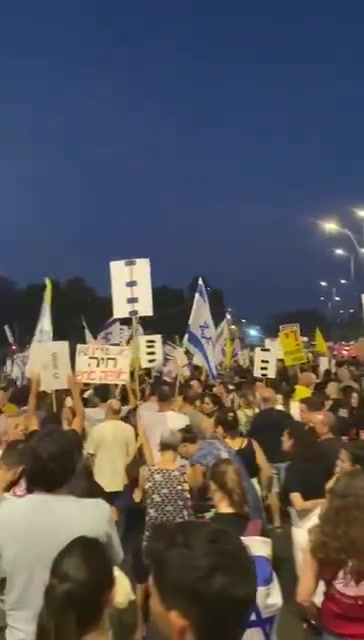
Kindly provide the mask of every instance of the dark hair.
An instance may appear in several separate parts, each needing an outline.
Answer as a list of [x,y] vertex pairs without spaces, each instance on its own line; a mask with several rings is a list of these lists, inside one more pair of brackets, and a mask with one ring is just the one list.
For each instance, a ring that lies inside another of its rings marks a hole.
[[352,465],[359,467],[364,470],[364,441],[359,440],[357,441],[343,443],[343,447],[348,453],[350,457]]
[[36,640],[80,640],[96,628],[101,622],[107,602],[107,598],[112,592],[114,585],[114,579],[112,563],[105,546],[99,540],[83,536],[79,536],[66,545],[55,558],[51,568],[49,581],[45,591],[42,608],[39,615],[36,634]]
[[215,414],[214,421],[216,427],[221,427],[225,435],[230,435],[234,436],[239,434],[239,422],[237,414],[234,410],[226,408],[220,410]]
[[317,437],[313,429],[306,429],[301,423],[293,421],[286,426],[285,430],[292,441],[293,439],[293,447],[291,453],[292,456],[296,459],[307,462],[316,462],[321,460],[322,456],[320,447],[318,443]]
[[300,400],[300,404],[306,407],[308,411],[313,412],[319,412],[324,410],[325,406],[325,402],[324,395],[316,393],[310,397]]
[[0,465],[2,465],[9,469],[14,469],[20,467],[25,466],[27,457],[28,447],[25,441],[19,440],[9,442],[3,451],[0,460]]
[[231,507],[238,513],[242,515],[248,515],[247,501],[245,493],[242,475],[239,467],[230,459],[219,459],[211,467],[209,473],[209,480],[229,499]]
[[39,426],[40,430],[57,427],[62,429],[63,428],[62,424],[62,420],[56,412],[48,412],[40,421],[40,422]]
[[93,394],[101,403],[105,403],[109,400],[110,396],[110,385],[105,384],[101,384],[96,386],[93,390]]
[[168,403],[173,401],[174,397],[172,385],[164,384],[160,386],[159,386],[157,390],[157,398],[158,402],[163,403]]
[[94,477],[90,461],[84,458],[80,460],[75,473],[71,480],[66,486],[65,491],[67,494],[75,497],[93,499],[102,499],[109,503],[107,494],[103,488],[97,482]]
[[179,611],[189,623],[194,637],[199,640],[209,640],[216,638],[227,640],[235,640],[243,635],[256,600],[256,576],[254,563],[245,546],[237,535],[229,530],[209,522],[195,521],[187,521],[178,523],[156,525],[151,534],[149,552],[152,579],[165,609]]
[[198,441],[198,437],[195,431],[191,425],[187,425],[187,426],[179,430],[178,433],[180,434],[181,440],[181,444],[196,444]]
[[72,478],[76,470],[79,457],[76,453],[74,443],[67,433],[57,427],[48,427],[47,429],[39,431],[27,446],[29,453],[26,464],[25,471],[28,486],[32,491],[39,490],[49,493],[62,489]]
[[215,407],[216,411],[220,410],[224,408],[224,404],[221,398],[215,393],[204,393],[202,397],[202,402],[206,399],[210,400],[210,401],[213,405]]
[[190,406],[194,407],[199,400],[201,400],[202,394],[198,392],[197,392],[190,388],[187,388],[183,394],[182,398],[184,403]]

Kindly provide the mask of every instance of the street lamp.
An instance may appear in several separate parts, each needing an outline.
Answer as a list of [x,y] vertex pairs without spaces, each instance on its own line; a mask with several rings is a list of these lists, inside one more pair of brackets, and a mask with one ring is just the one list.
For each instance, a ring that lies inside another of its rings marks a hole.
[[319,282],[320,286],[325,287],[329,286],[327,285],[329,284],[325,281],[321,281]]
[[355,262],[354,255],[348,252],[341,248],[336,248],[335,247],[334,252],[335,255],[340,257],[345,256],[349,258],[350,262],[350,275],[352,282],[355,278]]
[[[340,224],[334,221],[320,221],[319,223],[321,228],[327,233],[335,234],[337,233],[341,233],[349,236],[360,256],[363,256],[364,248],[360,247],[357,240],[350,230],[341,226]],[[364,217],[363,220],[364,222]]]
[[364,240],[364,210],[362,209],[354,209],[355,212],[358,218],[360,218],[362,221],[363,227],[362,225],[363,238]]

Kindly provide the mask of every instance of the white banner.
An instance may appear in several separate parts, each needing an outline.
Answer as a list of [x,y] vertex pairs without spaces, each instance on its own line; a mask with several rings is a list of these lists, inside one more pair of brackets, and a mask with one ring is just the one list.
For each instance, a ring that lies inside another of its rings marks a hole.
[[68,389],[68,376],[72,374],[69,349],[69,342],[59,341],[57,342],[38,343],[36,342],[32,343],[29,352],[29,358],[26,371],[28,377],[36,375],[40,375],[40,390],[50,392],[60,389]]
[[130,371],[131,352],[129,347],[94,344],[77,345],[75,368],[75,372],[76,378],[79,383],[90,384],[124,384],[129,381]]

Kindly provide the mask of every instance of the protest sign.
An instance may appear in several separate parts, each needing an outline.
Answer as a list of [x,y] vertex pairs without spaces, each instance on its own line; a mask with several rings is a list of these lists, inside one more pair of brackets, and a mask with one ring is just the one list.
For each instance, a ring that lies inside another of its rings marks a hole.
[[162,342],[162,336],[158,334],[156,335],[147,335],[139,336],[138,340],[139,344],[139,352],[140,364],[142,368],[151,368],[161,366],[163,363],[164,358]]
[[300,335],[300,330],[299,325],[295,325],[281,325],[279,337],[281,343],[285,365],[288,366],[294,366],[306,363],[307,359],[302,343]]
[[153,315],[153,302],[150,261],[149,259],[133,259],[127,260],[114,261],[110,263],[111,287],[112,292],[113,314],[113,318],[124,318],[129,317],[133,318]]
[[87,345],[77,345],[75,368],[75,372],[76,378],[79,383],[92,384],[112,384],[119,385],[129,382],[130,370],[131,352],[129,347],[92,344]]
[[29,358],[27,368],[27,376],[40,375],[40,390],[50,392],[60,389],[68,389],[68,376],[72,374],[69,349],[69,343],[64,341],[50,342],[42,343],[34,342],[31,346],[29,352]]
[[255,348],[254,353],[254,368],[253,373],[254,377],[259,378],[269,378],[274,379],[276,375],[277,363],[276,353],[274,349],[268,348]]

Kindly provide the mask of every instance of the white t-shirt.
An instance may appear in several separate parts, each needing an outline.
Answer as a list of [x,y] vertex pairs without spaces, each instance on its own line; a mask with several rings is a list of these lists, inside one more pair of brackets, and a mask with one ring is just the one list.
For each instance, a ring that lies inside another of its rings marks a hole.
[[7,623],[6,640],[34,640],[38,615],[42,604],[44,590],[48,581],[51,564],[58,553],[73,539],[82,535],[97,538],[108,546],[114,564],[120,564],[124,556],[109,506],[100,499],[86,499],[63,495],[41,494],[33,494],[20,498],[7,498],[0,506],[0,576],[6,578],[5,601],[5,610]]
[[85,408],[85,422],[87,430],[91,430],[98,424],[99,424],[105,420],[105,407],[91,407],[89,408]]
[[95,426],[92,430],[86,443],[86,452],[94,457],[94,465],[93,469],[95,480],[102,486],[105,491],[110,492],[122,491],[127,482],[126,471],[126,467],[128,463],[132,458],[136,450],[136,442],[135,431],[130,425],[119,420],[108,420]]
[[152,412],[143,414],[143,422],[145,433],[151,448],[155,463],[159,461],[160,455],[159,446],[160,448],[160,441],[163,434],[173,430],[177,431],[184,428],[189,424],[189,420],[187,416],[172,410],[168,411],[162,412]]

